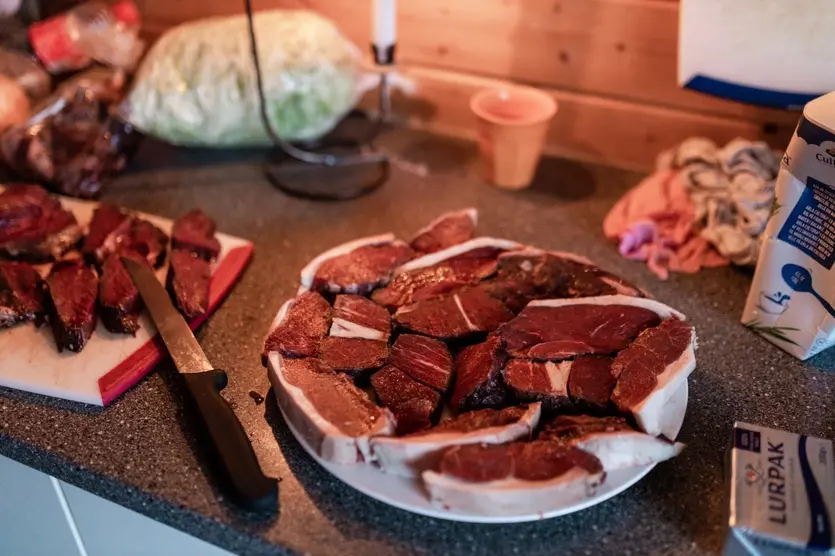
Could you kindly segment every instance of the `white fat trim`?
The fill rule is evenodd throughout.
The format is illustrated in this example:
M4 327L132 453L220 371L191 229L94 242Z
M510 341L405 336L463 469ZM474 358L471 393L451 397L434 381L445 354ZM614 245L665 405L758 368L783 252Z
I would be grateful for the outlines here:
M327 250L316 257L307 264L301 271L301 281L302 287L311 288L317 270L325 261L350 252L360 247L371 245L376 245L395 242L395 236L391 233L362 238L347 242Z
M446 249L414 259L395 269L395 275L435 265L449 259L463 254L476 249L487 248L492 248L508 250L518 249L522 244L509 240L487 237L479 237L450 247Z
M459 297L458 294L454 294L453 298L459 311L464 319L468 327L472 331L477 331L478 329L470 320L465 312Z
M675 443L636 431L625 430L621 431L605 432L588 434L571 444L594 455L599 459L607 472L611 472L620 469L651 465L670 459L679 455L685 446L680 443Z
M628 305L643 308L654 312L663 319L674 317L685 320L686 316L678 311L666 305L655 300L624 295L609 295L603 296L563 299L536 300L528 303L527 307L560 307L572 305Z
M501 254L498 258L508 258L516 256L529 256L527 257L539 256L548 254L598 268L594 262L587 258L573 253L560 251L553 251L532 247L526 246L521 249L506 252Z
M474 227L477 226L478 220L478 212L476 208L471 207L466 209L445 213L431 221L431 222L417 231L410 240L410 243L422 235L427 233L444 220L462 215L469 217Z
M334 318L332 322L329 335L333 337L354 338L360 338L372 340L385 340L388 335L386 332L363 326L341 318Z
M551 392L568 396L568 381L573 361L563 361L559 363L549 361L545 363L545 367L549 380Z

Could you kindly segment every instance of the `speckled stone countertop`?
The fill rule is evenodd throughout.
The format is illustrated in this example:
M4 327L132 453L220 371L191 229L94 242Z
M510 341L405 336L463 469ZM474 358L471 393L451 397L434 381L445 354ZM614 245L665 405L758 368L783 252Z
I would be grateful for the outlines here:
M249 432L265 473L280 477L280 509L275 517L261 520L233 509L216 489L203 447L195 442L195 427L174 368L167 361L105 410L0 389L0 453L233 552L250 555L296 552L316 554L561 554L714 554L720 551L725 531L724 517L723 454L734 419L832 438L835 418L835 349L803 364L738 324L751 273L727 267L659 282L641 264L622 260L602 235L600 223L607 210L640 175L560 160L545 160L534 188L519 193L502 192L484 185L474 173L472 146L399 130L384 137L386 148L413 162L426 163L431 171L426 178L395 168L389 183L369 196L345 203L319 203L286 197L263 178L258 153L186 152L147 142L130 170L107 190L106 200L172 218L198 205L215 218L221 231L252 239L256 247L253 262L225 302L197 334L212 363L230 372L230 384L224 393ZM372 500L334 479L307 456L282 422L258 356L263 335L282 302L297 290L299 269L315 255L337 243L390 230L404 237L442 212L469 206L480 209L480 233L583 254L654 293L656 297L688 314L699 335L698 368L691 378L689 407L680 439L690 446L677 460L660 465L632 489L606 502L570 516L527 524L486 526L440 521L407 513ZM257 404L249 392L267 395L266 403Z

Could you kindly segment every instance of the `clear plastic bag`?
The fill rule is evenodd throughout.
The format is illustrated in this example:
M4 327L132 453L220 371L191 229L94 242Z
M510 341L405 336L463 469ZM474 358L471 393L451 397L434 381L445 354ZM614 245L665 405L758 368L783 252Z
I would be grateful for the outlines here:
M174 144L200 146L253 146L271 144L260 116L254 65L252 59L246 18L242 15L191 22L167 31L152 48L141 65L126 104L126 118L140 130ZM345 38L332 22L312 12L275 10L257 13L253 21L262 68L268 115L281 138L291 141L316 139L330 131L355 105L364 89L371 84L360 68L361 54L357 47Z

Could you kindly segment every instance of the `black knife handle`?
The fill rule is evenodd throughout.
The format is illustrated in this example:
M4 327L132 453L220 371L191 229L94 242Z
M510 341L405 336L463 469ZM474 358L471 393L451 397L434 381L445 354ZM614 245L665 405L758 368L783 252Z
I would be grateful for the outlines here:
M264 475L246 433L231 407L219 393L226 387L228 380L227 374L219 369L201 373L182 373L185 383L199 410L208 435L227 478L235 502L247 509L260 511L277 509L277 480Z

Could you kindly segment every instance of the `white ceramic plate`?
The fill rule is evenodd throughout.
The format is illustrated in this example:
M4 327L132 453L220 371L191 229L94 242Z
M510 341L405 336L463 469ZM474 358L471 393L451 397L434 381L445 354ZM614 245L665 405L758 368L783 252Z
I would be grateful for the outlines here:
M552 507L541 513L523 513L507 516L492 516L475 513L465 513L441 509L432 505L427 494L419 480L387 475L371 464L341 465L322 460L292 426L284 413L284 409L279 406L292 433L312 458L333 475L355 489L375 499L395 507L422 515L449 520L479 523L513 523L539 520L560 516L579 511L602 502L628 489L651 471L654 465L619 470L608 474L603 485L597 489L594 496L578 499L554 498ZM669 428L663 432L665 436L673 440L677 437L683 423L688 399L688 385L686 381L664 407L665 417L664 422L669 423Z

